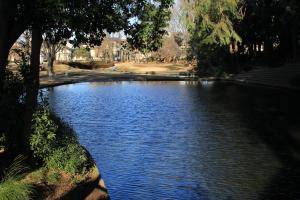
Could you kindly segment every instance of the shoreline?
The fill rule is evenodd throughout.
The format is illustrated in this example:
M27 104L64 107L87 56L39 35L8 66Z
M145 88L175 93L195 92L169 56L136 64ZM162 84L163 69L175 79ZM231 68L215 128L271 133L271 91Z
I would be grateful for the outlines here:
M167 63L163 65L152 64L142 64L119 63L115 67L118 71L114 71L111 69L101 69L91 70L72 68L67 65L55 65L55 69L56 75L50 79L44 71L40 73L40 89L70 84L86 82L102 82L125 81L198 81L202 82L219 81L230 82L239 85L254 87L261 87L271 89L287 90L296 92L300 90L300 64L287 64L278 68L269 68L263 67L244 72L237 74L233 74L226 77L203 77L189 76L188 68L183 66L179 67L173 64ZM296 85L292 82L296 82Z
M188 77L172 75L163 74L151 75L146 74L122 73L100 73L96 71L90 71L88 72L84 71L82 72L73 72L66 74L59 74L51 78L45 75L40 77L40 89L50 88L53 87L78 83L91 82L107 82L130 81L198 81L202 82L206 81L210 82L211 81L224 82L231 83L243 86L253 87L257 87L269 89L273 89L286 91L286 90L294 92L300 92L300 87L294 87L290 85L270 84L264 84L257 81L245 80L238 79L236 76L227 78L221 77L205 77L201 78L195 77Z
M40 89L41 89L63 85L86 82L103 82L126 81L198 81L198 77L189 77L172 75L162 74L153 75L143 74L135 74L131 73L127 74L121 73L100 73L95 71L85 72L87 71L84 71L80 72L73 72L65 74L59 74L51 78L45 75L40 77Z
M107 82L130 81L187 81L212 82L210 81L229 83L248 87L267 88L265 89L281 90L285 92L299 92L300 88L292 85L286 84L280 84L281 82L277 80L273 82L266 82L262 83L261 79L255 80L246 77L241 79L239 74L228 77L205 77L201 78L197 77L180 76L177 74L153 74L123 73L105 73L93 70L82 70L75 72L67 72L58 74L52 78L50 78L44 74L40 78L41 83L40 86L41 89L45 88L49 88L58 86L78 83L89 82ZM109 194L105 186L104 180L101 177L100 172L97 179L98 184L92 192L91 195L99 195L99 188L101 188L101 194L105 194L107 195L105 199L109 199ZM285 83L289 83L289 79L285 78ZM96 165L98 172L100 171Z

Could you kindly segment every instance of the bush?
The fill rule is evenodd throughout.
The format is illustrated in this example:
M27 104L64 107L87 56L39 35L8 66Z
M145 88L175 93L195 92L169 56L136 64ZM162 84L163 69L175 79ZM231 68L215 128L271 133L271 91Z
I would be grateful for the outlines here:
M30 142L30 147L34 154L34 156L41 160L45 161L48 156L52 153L58 144L57 145L56 138L57 140L56 134L58 127L50 117L50 113L49 108L42 108L44 109L39 109L33 116L32 135L31 133Z
M30 195L32 194L32 186L29 184L22 182L21 179L25 176L24 172L28 169L22 165L24 158L23 156L18 156L13 162L13 163L5 174L4 178L0 182L0 200L23 200L30 199Z
M84 173L87 169L89 165L89 161L87 153L83 147L79 144L75 133L72 128L63 122L58 118L51 114L48 107L42 107L34 114L32 130L32 134L30 138L30 146L34 156L40 160L47 168L61 170L71 174Z
M75 174L82 174L86 172L88 158L87 158L85 150L79 145L77 144L72 143L68 145L60 148L53 152L53 153L47 160L46 164L49 169L56 169L64 171L68 173Z
M106 63L99 61L93 61L89 62L72 62L64 63L74 68L85 69L91 70L93 69L106 68L113 67L114 65L114 63Z
M3 181L0 183L0 200L25 200L30 199L30 196L32 192L31 190L31 186L18 180L12 179L8 179Z

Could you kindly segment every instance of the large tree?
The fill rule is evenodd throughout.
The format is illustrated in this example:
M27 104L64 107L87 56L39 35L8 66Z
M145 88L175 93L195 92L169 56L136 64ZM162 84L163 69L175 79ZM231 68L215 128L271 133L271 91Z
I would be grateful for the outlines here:
M128 36L129 34L128 41L134 49L135 48L139 50L145 54L149 53L149 52L158 50L162 45L162 37L166 32L166 28L170 19L170 7L173 3L173 0L165 0L158 2L150 3L150 1L145 4L141 4L135 7L132 12L136 13L135 17L132 22L133 22L129 27L125 28L125 32Z
M1 92L5 77L6 64L9 50L14 43L25 30L30 29L32 34L30 67L28 76L24 77L24 81L26 89L24 120L24 133L22 134L23 142L26 144L30 129L32 114L36 104L39 85L39 64L41 46L43 39L43 34L55 33L55 37L61 39L71 38L70 42L75 46L82 44L91 46L96 45L100 45L107 32L109 33L124 30L128 37L130 42L137 48L155 50L161 45L161 38L165 33L164 29L167 25L170 13L169 9L173 2L172 0L114 0L110 1L88 0L0 0L0 98L4 98Z
M210 70L220 66L231 72L236 72L242 69L240 66L247 66L248 69L255 64L275 67L285 62L297 61L300 57L299 53L300 25L300 1L294 0L196 0L186 1L183 4L186 11L185 21L190 34L190 54L192 58L196 58L200 67L199 69Z
M197 58L199 68L205 75L209 69L210 70L221 66L219 65L224 65L224 55L231 53L238 42L241 42L241 38L236 31L234 26L235 22L241 19L242 17L240 10L241 0L195 0L193 1L187 1L185 4L186 9L185 21L190 34L190 45L189 54L191 58Z
M50 28L52 29L46 31L44 35L44 41L42 47L42 53L47 59L47 68L48 76L51 77L54 75L54 71L53 66L54 68L54 62L56 58L57 53L65 48L69 38L70 38L72 34L71 30L66 29L64 28L60 28L59 24L56 28Z
M32 15L33 7L35 0L32 1L28 0L10 0L12 1L1 0L0 3L0 92L1 92L4 79L6 65L7 63L7 59L10 49L15 42L24 31L28 28L30 24L32 19Z

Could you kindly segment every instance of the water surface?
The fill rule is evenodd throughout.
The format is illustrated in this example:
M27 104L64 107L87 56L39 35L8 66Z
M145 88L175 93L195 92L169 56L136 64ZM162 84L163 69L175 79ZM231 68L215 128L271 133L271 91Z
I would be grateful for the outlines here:
M56 87L49 90L49 99L52 110L72 125L78 134L80 141L91 153L100 169L109 191L112 200L152 200L156 199L171 200L207 200L276 199L300 199L300 168L299 161L300 155L299 108L297 95L262 89L249 88L228 84L200 84L196 82L109 82L107 83L83 83Z

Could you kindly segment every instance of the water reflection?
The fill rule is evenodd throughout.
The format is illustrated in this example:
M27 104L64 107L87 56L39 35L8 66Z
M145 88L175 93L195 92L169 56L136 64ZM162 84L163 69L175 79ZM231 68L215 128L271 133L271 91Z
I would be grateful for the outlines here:
M274 91L251 88L244 88L228 84L201 85L196 82L112 82L108 83L88 83L57 87L49 93L49 98L52 109L67 121L72 124L78 133L81 143L87 147L97 162L102 172L112 199L186 199L277 199L296 199L300 197L299 192L296 188L300 179L299 156L299 115L298 97L292 94L284 94Z

